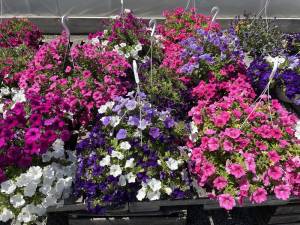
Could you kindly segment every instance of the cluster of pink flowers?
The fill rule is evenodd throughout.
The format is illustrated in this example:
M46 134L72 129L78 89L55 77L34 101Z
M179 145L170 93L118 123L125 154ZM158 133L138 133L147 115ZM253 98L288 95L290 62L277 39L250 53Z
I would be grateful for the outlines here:
M22 103L17 103L10 109L6 110L5 115L0 113L0 183L6 179L6 173L11 175L15 172L31 166L34 159L39 155L45 153L49 149L56 139L60 138L66 142L70 137L70 133L67 128L66 124L63 120L63 113L60 111L59 104L61 100L58 96L55 102L37 95L31 95L27 101Z
M256 203L261 203L267 200L267 194L274 194L279 199L286 200L292 195L300 196L300 162L298 141L295 137L296 116L290 113L276 100L271 100L264 96L258 103L254 103L255 94L250 84L244 75L239 74L237 79L223 83L226 93L223 97L208 104L207 100L214 96L214 84L200 84L202 89L194 89L199 99L198 105L191 110L190 115L198 129L191 139L187 144L192 150L191 163L191 171L196 177L198 185L211 191L211 196L219 200L220 206L228 210L232 209L236 204L235 197L242 205L243 199L249 198ZM206 90L213 94L207 95Z
M20 87L25 90L27 96L34 94L39 94L50 100L55 100L58 96L62 96L61 110L72 114L73 125L78 126L78 124L87 125L95 115L97 109L102 105L115 97L126 93L127 89L128 83L125 79L126 75L125 71L130 67L126 60L116 52L110 51L104 51L91 44L78 45L72 48L69 53L68 44L68 40L64 34L49 43L42 46L39 50L30 64L28 69L22 72L19 82Z
M42 34L36 25L30 22L29 20L25 19L18 19L17 18L13 19L7 20L0 24L0 47L9 48L18 46L24 44L29 47L31 47L37 49L39 46L41 42L42 38Z

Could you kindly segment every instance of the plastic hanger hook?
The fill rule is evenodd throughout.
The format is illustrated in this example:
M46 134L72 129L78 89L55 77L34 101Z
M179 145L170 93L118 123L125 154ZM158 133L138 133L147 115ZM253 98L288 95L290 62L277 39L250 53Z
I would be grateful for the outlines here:
M211 10L211 14L210 12L211 16L213 14L212 18L212 22L214 22L217 16L220 11L220 8L218 6L214 6Z
M63 28L67 35L67 37L70 41L70 31L66 23L67 20L68 22L68 17L69 16L65 15L64 16L63 15L61 19L61 23L63 27Z

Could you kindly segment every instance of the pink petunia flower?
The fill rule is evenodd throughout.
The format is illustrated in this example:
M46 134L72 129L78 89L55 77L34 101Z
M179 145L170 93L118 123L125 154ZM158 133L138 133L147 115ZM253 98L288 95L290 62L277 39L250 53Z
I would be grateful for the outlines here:
M36 141L40 138L41 134L39 129L37 128L30 128L26 131L25 138L25 142L28 143L32 143Z
M208 177L214 174L215 172L215 168L213 164L211 163L206 163L202 166L203 174L204 176Z
M209 138L208 143L208 147L209 151L214 151L218 150L219 146L218 139L216 138Z
M281 159L280 155L274 150L269 152L268 153L269 159L274 163L276 163L280 161Z
M239 164L235 163L234 164L230 164L226 167L226 171L230 174L234 176L236 178L240 178L244 176L245 174L244 168Z
M288 200L290 196L291 192L291 187L290 189L289 185L279 185L275 187L274 190L275 196L279 199L284 200Z
M224 189L227 185L228 183L226 178L219 176L221 177L217 177L213 182L214 187L218 190L220 190Z
M240 129L234 128L226 128L225 132L225 136L226 135L231 138L233 139L237 139L241 134L242 133Z
M221 207L227 210L232 210L236 205L236 203L233 197L229 194L222 194L218 196L218 198L220 206Z
M223 147L225 151L230 152L233 150L233 146L232 142L231 142L227 140L226 139L223 143Z
M267 191L263 188L259 188L254 192L253 193L251 199L256 203L260 204L261 203L262 203L267 200Z
M268 172L268 176L272 178L274 180L278 180L282 177L283 173L282 169L280 167L276 166L269 168Z

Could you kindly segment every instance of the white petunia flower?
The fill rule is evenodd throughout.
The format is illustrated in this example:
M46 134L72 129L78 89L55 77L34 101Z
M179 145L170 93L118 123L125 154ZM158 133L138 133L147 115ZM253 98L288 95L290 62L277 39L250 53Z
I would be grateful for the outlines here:
M147 194L147 198L151 201L159 200L160 198L161 193L158 191L152 191L154 192L149 191Z
M44 216L42 215L46 214L46 208L42 205L40 204L36 206L36 214L39 216Z
M120 160L124 159L124 155L120 152L116 151L112 151L111 157L116 158L118 158Z
M52 188L51 185L46 184L44 185L43 186L39 188L39 192L44 193L42 194L47 195L51 192Z
M4 111L4 104L2 103L0 103L0 113L3 113Z
M161 188L161 181L158 180L154 178L152 178L147 184L152 190L153 191L155 192L160 190Z
M138 192L137 196L136 196L139 201L142 201L146 196L147 189L144 187L142 187Z
M126 142L122 142L120 145L120 148L124 150L129 150L131 148L131 144L130 146L129 142L125 141Z
M24 187L24 196L28 197L32 197L35 193L37 188L37 184L33 183L30 183L30 184Z
M108 166L110 165L110 160L111 162L110 157L108 154L107 156L102 159L99 164L101 167Z
M33 166L32 168L31 166L27 172L27 176L31 179L31 181L36 183L40 183L40 178L42 177L43 173L43 171L41 167L37 166Z
M119 180L118 185L123 186L121 187L126 186L126 177L122 175L119 177Z
M4 222L8 222L9 220L14 218L14 214L9 209L5 208L4 208L0 214L0 221Z
M51 206L53 206L57 204L57 200L54 196L50 195L49 195L43 200L42 205L46 208L47 208Z
M136 179L136 175L131 172L127 174L126 177L128 181L128 183L135 183Z
M43 184L47 184L52 185L52 184L55 179L55 172L54 168L50 165L48 166L46 166L43 170Z
M298 139L300 139L300 120L298 121L297 122L297 123L295 127L296 132L295 133L295 137Z
M8 194L12 194L15 191L16 187L16 186L15 182L11 180L8 180L2 183L1 184L1 192L10 195Z
M111 165L110 170L110 175L115 176L113 177L117 177L122 174L122 170L120 166L118 165Z
M106 104L101 106L100 107L98 110L99 115L100 114L104 114L107 110L108 108Z
M64 141L63 143L62 139L57 139L52 145L52 147L54 151L52 153L53 157L59 159L63 158L65 156L64 152L65 154L64 147Z
M14 208L18 208L22 207L25 203L25 201L22 195L21 194L17 194L11 197L10 198L10 202L13 206Z
M107 41L109 40L104 40L106 41L102 41L101 43L103 46L107 46L109 42Z
M165 187L164 190L167 195L171 195L172 191L173 190L169 187Z
M142 49L142 45L143 44L139 43L135 46L135 50L137 51L141 51Z
M110 123L112 127L117 127L115 126L119 125L120 121L121 120L119 116L112 116L110 122Z
M126 43L120 43L120 45L119 43L120 47L123 47L121 48L126 47Z
M91 43L94 45L98 44L100 42L98 38L99 37L96 37L91 39Z
M134 163L134 158L130 158L130 159L126 161L125 166L125 168L133 168L135 164Z
M13 101L13 102L17 103L26 102L26 98L23 90L21 90L15 94L12 99Z
M178 161L172 158L169 158L167 162L166 163L168 167L172 170L173 170L173 171L178 169Z
M6 96L10 94L10 91L8 87L2 87L0 90L0 92L2 96Z
M53 155L52 157L52 152L49 151L45 153L42 155L42 160L45 164L45 162L48 162L52 159Z
M17 218L17 221L23 223L21 222L25 223L28 223L35 220L36 218L36 216L31 213L28 209L29 208L26 207L22 208L22 209Z
M28 174L21 174L20 176L16 178L16 185L19 187L23 187L28 185L31 181L31 179Z

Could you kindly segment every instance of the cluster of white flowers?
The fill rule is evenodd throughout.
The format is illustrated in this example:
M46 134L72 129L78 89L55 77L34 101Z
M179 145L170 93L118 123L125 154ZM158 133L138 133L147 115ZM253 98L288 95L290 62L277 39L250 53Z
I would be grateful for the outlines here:
M16 103L26 102L26 98L23 90L21 90L13 88L10 89L9 87L2 87L0 90L0 113L4 113L4 105L2 99L9 97L12 99L13 102L12 109Z
M119 52L117 53L126 57L124 58L130 58L130 57L136 60L143 60L139 57L138 53L142 50L142 44L140 43L138 43L134 46L129 46L125 43L121 43L119 44L114 46L114 51Z
M296 130L295 135L296 138L300 140L300 120L299 120L296 125L295 130Z
M58 206L63 204L63 199L70 197L72 184L75 176L76 166L76 157L72 151L64 151L64 143L61 139L57 139L50 150L45 154L43 156L43 161L46 165L44 167L38 166L33 166L19 176L1 183L1 191L0 196L6 199L10 203L0 210L0 221L5 222L13 220L14 224L26 224L30 222L34 222L44 215L45 215L47 208L51 206ZM62 164L58 163L60 159L67 163ZM52 162L54 158L56 162Z

